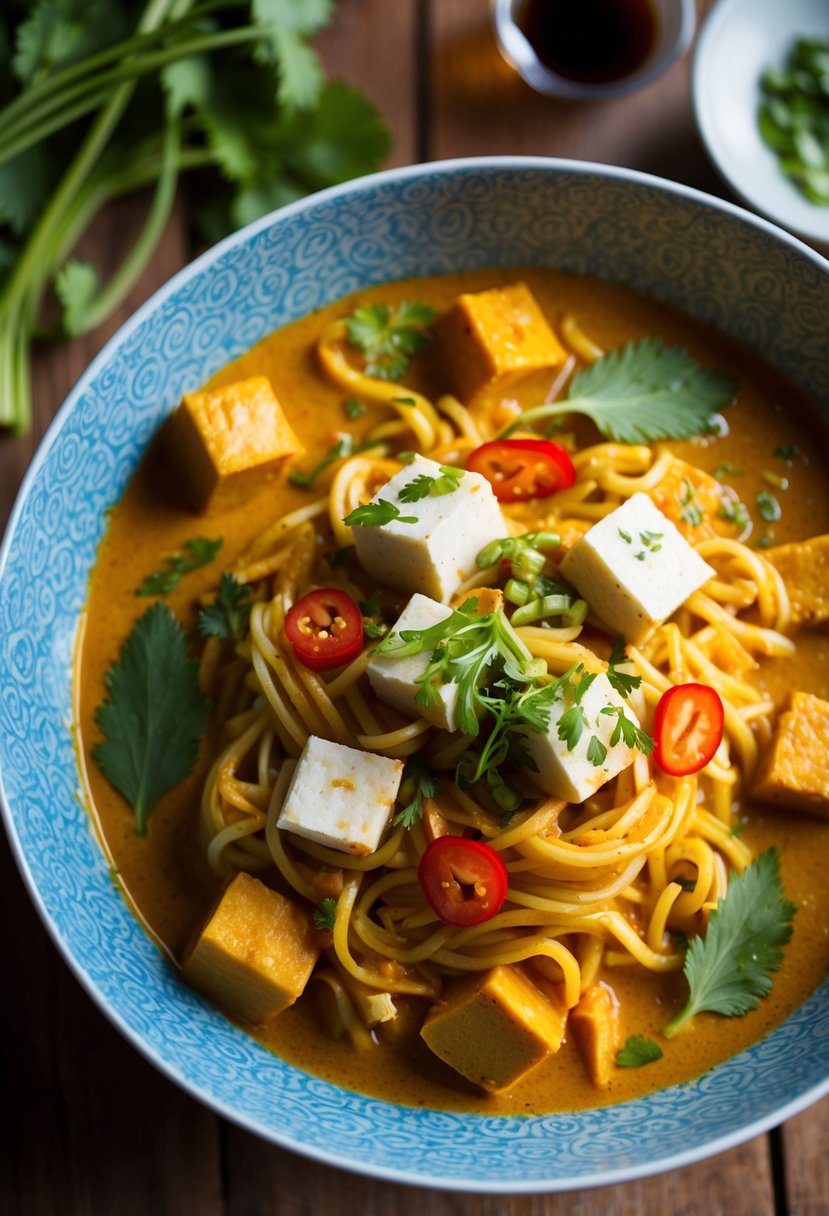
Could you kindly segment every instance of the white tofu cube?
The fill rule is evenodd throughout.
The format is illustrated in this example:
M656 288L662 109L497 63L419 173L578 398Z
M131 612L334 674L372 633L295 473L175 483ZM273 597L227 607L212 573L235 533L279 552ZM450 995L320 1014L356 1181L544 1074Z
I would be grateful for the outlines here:
M561 575L575 587L593 611L610 630L632 643L639 644L654 627L666 619L694 592L716 573L684 538L675 526L644 493L638 493L593 526L567 553L560 566Z
M548 731L543 733L526 730L525 737L528 751L538 767L538 771L529 774L545 793L572 803L581 803L634 761L636 750L629 747L622 736L612 747L610 742L618 723L618 715L601 712L607 708L621 709L634 725L639 726L638 720L629 706L613 688L606 675L599 674L592 682L579 701L583 714L583 729L580 737L572 750L564 739L559 738L558 729L561 718L575 703L575 691L579 678L562 688L562 697L553 704ZM602 762L597 765L587 756L593 737L607 750Z
M452 492L436 496L429 494L413 502L401 501L400 492L421 476L441 478L440 465L418 456L391 479L371 501L382 500L396 506L404 517L414 517L414 522L404 523L397 519L379 526L355 526L353 530L358 558L366 572L381 582L411 593L418 591L440 602L448 602L458 587L476 570L475 559L479 551L494 539L509 534L489 481L478 473L465 472Z
M311 735L303 749L277 822L278 827L333 849L357 855L366 855L376 850L389 820L403 773L403 762L361 751Z
M420 716L434 725L448 731L455 731L457 727L456 713L459 689L457 683L438 685L436 689L439 699L436 703L425 707L416 704L415 698L421 687L417 681L423 674L431 659L432 650L428 648L421 653L398 658L384 654L373 656L368 664L367 673L374 692L380 699L412 717ZM416 592L390 632L396 635L407 629L418 630L428 628L449 616L452 609Z

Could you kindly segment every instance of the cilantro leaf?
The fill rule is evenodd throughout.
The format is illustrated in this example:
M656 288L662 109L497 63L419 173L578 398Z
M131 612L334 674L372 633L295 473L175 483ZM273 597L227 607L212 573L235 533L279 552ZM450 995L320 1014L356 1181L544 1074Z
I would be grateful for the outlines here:
M183 575L208 564L215 558L223 543L222 538L212 539L201 537L196 537L185 542L184 553L175 553L165 557L165 568L149 576L134 593L140 596L167 596L178 587Z
M83 332L85 318L89 308L98 295L100 288L98 273L96 269L91 263L75 259L71 259L62 266L55 279L55 290L62 307L62 324L65 333L70 336Z
M398 507L384 499L379 499L378 501L361 505L354 509L345 517L343 522L348 526L382 526L393 521L411 524L419 522L416 516L403 516Z
M636 748L644 755L649 755L653 749L654 745L653 740L632 719L627 716L623 707L608 705L599 711L601 715L615 716L617 721L610 739L610 745L615 746L622 738L628 748Z
M312 915L314 923L317 929L329 931L334 931L337 901L334 897L329 896L324 898L314 910Z
M429 771L419 760L409 760L406 765L397 802L406 803L392 820L393 826L403 826L408 829L422 818L423 797L433 798L437 792L437 783Z
M566 743L568 750L575 749L582 735L586 723L584 711L578 704L574 704L561 715L557 727L558 738Z
M597 736L593 734L589 741L586 756L587 760L597 767L601 766L605 761L607 754L607 748Z
M96 710L96 722L106 738L93 748L93 757L105 777L118 789L134 810L137 834L146 835L149 814L163 795L190 775L198 757L199 739L208 719L209 701L198 689L198 662L187 657L187 642L184 632L166 605L156 603L137 621L124 644L118 661L109 668L105 677L108 697Z
M222 575L216 600L200 612L198 620L198 628L202 636L216 636L223 639L241 640L246 628L251 608L250 599L251 591L248 585L239 583L232 573L226 571Z
M434 311L430 306L414 301L403 301L397 308L381 303L358 307L353 314L344 320L349 341L360 349L366 357L366 374L388 380L397 381L406 373L411 356L428 343L429 339L423 328L433 320Z
M646 338L609 352L572 376L566 400L547 404L525 411L510 425L510 431L539 419L567 413L580 413L589 416L603 436L618 442L637 444L664 439L685 439L705 433L712 415L729 406L736 387L731 379L718 371L702 367L681 347L664 347L658 338Z
M634 1068L641 1067L661 1059L664 1053L659 1045L653 1041L640 1034L636 1034L629 1037L623 1047L617 1052L616 1062L619 1067Z
M711 912L705 937L694 937L688 948L684 971L690 990L688 1003L665 1027L664 1033L670 1038L690 1019L702 1011L716 1012L728 1017L742 1016L756 1005L772 988L771 974L781 965L783 947L791 937L795 905L784 898L777 851L773 847L762 854L743 872L730 880L726 897L719 900L716 908Z
M625 652L624 643L621 638L616 638L608 662L607 678L614 690L626 700L631 692L639 688L641 684L641 677L629 674L618 669L623 664L629 662Z
M402 487L398 495L398 500L407 503L412 503L429 496L436 479L428 474L424 473L419 475L411 482Z

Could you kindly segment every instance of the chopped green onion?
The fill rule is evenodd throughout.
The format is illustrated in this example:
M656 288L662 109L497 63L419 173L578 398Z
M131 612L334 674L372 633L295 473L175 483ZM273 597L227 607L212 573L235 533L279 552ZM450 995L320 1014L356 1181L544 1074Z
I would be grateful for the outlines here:
M571 597L567 595L551 595L534 599L517 609L510 620L514 627L518 627L549 616L562 614L571 608Z
M506 583L504 590L505 599L509 602L519 607L527 603L530 596L530 587L526 582L512 578Z

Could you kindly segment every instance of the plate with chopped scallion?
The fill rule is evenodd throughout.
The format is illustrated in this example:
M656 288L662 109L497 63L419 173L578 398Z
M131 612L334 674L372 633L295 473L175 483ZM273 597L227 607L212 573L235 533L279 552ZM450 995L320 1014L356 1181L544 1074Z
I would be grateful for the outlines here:
M719 173L745 203L793 233L826 251L829 247L829 4L821 0L719 0L700 31L693 67L693 101L699 132Z

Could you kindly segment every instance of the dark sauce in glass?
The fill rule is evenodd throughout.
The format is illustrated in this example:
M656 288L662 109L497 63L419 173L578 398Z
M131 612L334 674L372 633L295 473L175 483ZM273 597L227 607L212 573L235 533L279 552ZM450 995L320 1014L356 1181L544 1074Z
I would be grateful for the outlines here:
M650 0L526 0L517 13L517 23L542 63L558 75L578 82L605 83L628 77L642 66L650 54L656 39L657 19Z

